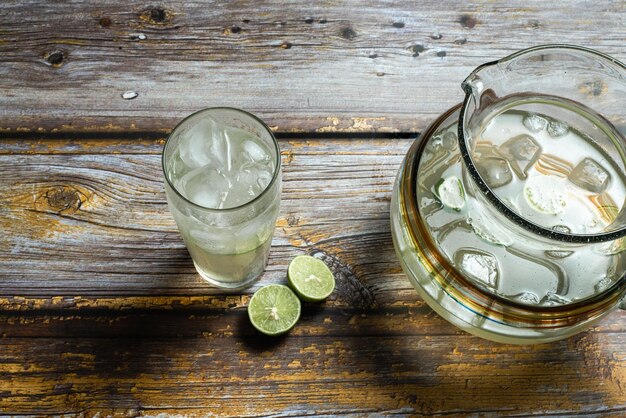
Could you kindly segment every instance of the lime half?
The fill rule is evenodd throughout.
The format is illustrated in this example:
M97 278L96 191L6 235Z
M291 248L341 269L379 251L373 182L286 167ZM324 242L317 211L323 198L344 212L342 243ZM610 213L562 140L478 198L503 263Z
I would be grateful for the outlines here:
M303 301L315 302L324 300L331 294L335 287L335 280L333 274L322 260L306 255L294 257L288 268L288 280L290 285L301 298Z
M455 176L451 176L445 179L441 179L435 186L435 193L445 207L447 207L456 211L460 211L465 204L465 194L463 186L459 178Z
M291 329L299 319L301 311L301 304L299 299L290 288L284 285L276 284L270 284L256 291L250 301L248 307L248 315L253 326L262 333L273 336L285 333Z

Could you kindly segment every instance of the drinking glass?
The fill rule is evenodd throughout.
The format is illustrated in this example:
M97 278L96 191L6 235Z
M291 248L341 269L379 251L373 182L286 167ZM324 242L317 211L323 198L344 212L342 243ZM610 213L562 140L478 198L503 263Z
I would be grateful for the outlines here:
M252 114L238 109L221 107L205 109L191 115L179 123L170 134L163 149L162 161L168 205L200 276L217 287L228 289L239 289L251 285L263 272L266 266L279 209L281 190L281 170L279 145L268 126Z

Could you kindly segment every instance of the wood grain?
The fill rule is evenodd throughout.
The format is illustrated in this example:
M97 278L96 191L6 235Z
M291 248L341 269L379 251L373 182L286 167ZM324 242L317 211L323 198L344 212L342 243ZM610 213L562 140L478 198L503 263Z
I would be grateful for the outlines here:
M433 318L444 334L418 328L424 312L378 311L365 315L340 314L323 309L306 312L294 332L281 340L260 337L249 324L243 311L222 315L182 315L171 313L101 317L94 324L96 332L85 327L88 323L76 317L29 318L30 322L48 328L47 338L7 337L1 339L0 368L3 378L0 383L3 411L30 413L112 414L133 416L161 412L196 415L243 416L361 415L368 414L412 416L417 415L582 415L611 412L617 417L626 411L622 387L626 376L624 333L590 332L558 343L526 347L500 345L483 341L453 329L438 318ZM407 323L406 331L384 332L389 322ZM190 323L204 330L194 337L185 332ZM174 334L177 327L183 335ZM28 326L12 327L23 330Z
M137 153L136 139L32 140L7 140L0 155L0 200L6 203L0 210L0 227L7 232L0 244L1 291L3 295L33 296L156 295L163 294L202 295L218 293L197 275L166 205L160 161L162 138L142 143L143 153ZM296 255L304 253L321 253L343 279L339 284L338 295L344 295L344 303L368 307L379 302L395 300L399 291L413 294L395 259L390 237L388 208L393 180L411 139L285 139L281 141L284 175L281 208L268 268L262 279L251 291L262 285L284 279L288 262Z
M291 2L287 8L283 1L208 3L197 1L165 1L150 5L122 1L54 3L38 0L0 3L0 128L6 131L169 131L183 116L205 107L223 105L243 108L259 115L278 131L419 131L443 111L461 100L460 82L478 65L507 55L519 49L543 43L572 43L594 48L625 60L624 0L551 2L528 0L522 3L482 1L461 4L453 0L334 2ZM123 100L122 92L137 91L137 99Z
M140 136L57 134L48 139L6 134L0 152L0 198L4 203L0 218L5 237L0 242L0 410L23 414L69 414L73 416L126 416L166 414L237 416L368 415L468 415L625 414L626 408L622 386L626 379L626 312L614 312L591 331L562 342L529 347L501 345L475 338L446 323L422 302L399 269L389 235L388 206L393 179L411 138L395 139L378 136L350 138L288 136L281 139L284 175L282 207L268 271L257 285L239 294L225 294L204 284L195 273L165 205L159 159L164 138L150 134ZM305 304L301 320L288 336L277 340L261 336L248 324L246 308L251 292L261 285L284 281L287 263L295 254L320 253L337 275L337 291L323 304Z
M624 61L625 1L515 2L394 1L372 2L242 2L163 1L143 4L118 1L64 3L30 0L0 2L0 414L32 416L218 416L231 417L354 416L626 416L626 311L614 312L588 332L557 343L524 347L496 344L467 335L440 318L416 295L396 260L389 230L389 202L393 180L412 137L388 132L416 132L461 98L460 82L477 65L532 45L550 42L573 43L602 50ZM197 276L165 202L159 158L165 135L184 115L216 104L240 107L258 114L280 134L284 180L281 210L267 271L256 285L242 292L228 294L208 286ZM329 264L337 278L337 291L323 304L304 304L301 320L288 336L274 340L260 335L249 324L245 310L251 294L261 285L284 282L287 264L294 255L317 254ZM123 100L124 91L137 91L136 99Z

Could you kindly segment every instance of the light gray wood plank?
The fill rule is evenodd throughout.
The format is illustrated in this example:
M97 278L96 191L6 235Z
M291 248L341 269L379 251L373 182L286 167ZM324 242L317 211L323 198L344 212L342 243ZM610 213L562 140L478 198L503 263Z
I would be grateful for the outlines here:
M452 0L404 1L291 2L288 8L283 1L208 3L196 1L164 1L153 7L119 1L54 3L37 0L0 3L0 128L5 131L72 130L119 131L168 131L186 114L210 106L234 106L254 112L279 131L418 131L461 98L460 82L477 66L526 47L544 43L570 43L595 48L624 61L626 3L622 0L550 2L530 0L519 3L483 1L460 3ZM121 94L129 89L139 94L134 100L123 100Z

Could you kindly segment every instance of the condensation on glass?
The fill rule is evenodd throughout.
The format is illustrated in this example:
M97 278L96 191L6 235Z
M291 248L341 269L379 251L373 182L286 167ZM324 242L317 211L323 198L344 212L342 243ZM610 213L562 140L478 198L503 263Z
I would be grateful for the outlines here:
M210 108L198 112L183 120L171 133L164 148L162 158L166 196L171 211L198 273L211 284L225 289L237 289L249 286L263 273L267 262L279 209L281 189L281 170L279 146L270 129L257 117L241 110L230 108Z

